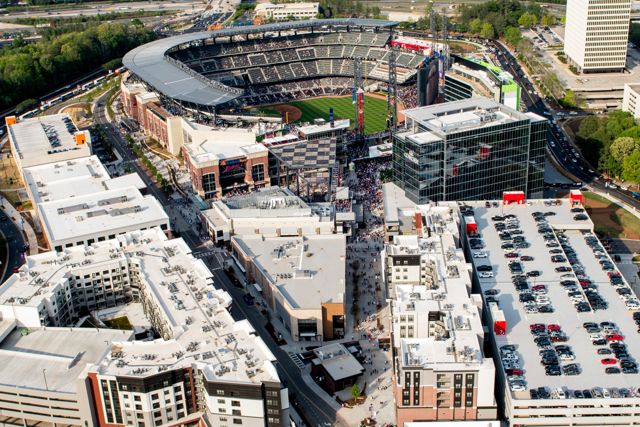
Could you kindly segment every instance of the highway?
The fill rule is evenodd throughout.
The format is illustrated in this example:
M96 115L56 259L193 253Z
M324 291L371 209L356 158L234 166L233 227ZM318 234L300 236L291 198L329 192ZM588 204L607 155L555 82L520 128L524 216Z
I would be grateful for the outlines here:
M116 2L84 3L81 7L62 7L58 8L50 6L45 8L35 7L29 10L17 12L3 13L0 9L0 16L5 21L10 21L14 19L29 17L32 18L51 18L72 17L81 15L88 16L118 12L153 11L182 11L187 13L191 13L204 10L205 5L201 1L193 0L174 0L172 1L148 1L126 2L127 3Z
M256 331L277 359L278 371L282 380L301 407L299 411L319 426L341 425L336 420L336 411L313 391L303 380L299 369L290 358L274 341L265 328L267 320L256 308L246 306L242 298L245 291L234 286L228 276L222 269L221 261L212 255L203 259L214 274L215 285L227 291L233 297L234 303L232 313L235 320L248 319ZM136 157L118 130L108 120L106 114L106 93L95 99L94 115L97 123L103 125L106 133L113 142L113 146L126 164L134 168L146 184L149 192L158 199L172 219L172 229L178 221L180 213L173 209L171 202L163 191L150 179L137 161ZM189 245L195 254L210 250L195 232L182 230L180 235Z
M596 168L589 164L581 154L579 148L572 143L562 128L557 122L558 115L546 105L544 101L537 93L535 88L517 61L506 47L494 40L489 45L498 51L497 57L502 69L511 73L522 89L522 95L521 99L528 110L549 119L548 130L547 151L559 165L579 182L601 192L607 192L613 196L636 208L640 208L640 201L632 197L629 192L624 190L607 188Z

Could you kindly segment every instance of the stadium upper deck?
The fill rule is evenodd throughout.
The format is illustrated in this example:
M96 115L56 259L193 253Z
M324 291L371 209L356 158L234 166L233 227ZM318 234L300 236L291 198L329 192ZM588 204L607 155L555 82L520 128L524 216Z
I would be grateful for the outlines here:
M204 45L206 40L226 39L231 40L235 37L246 37L251 34L279 34L283 32L304 30L312 32L344 29L345 31L356 28L377 31L393 28L397 23L393 21L348 18L350 19L326 19L280 23L224 29L212 32L202 32L186 34L157 40L134 49L125 55L122 62L131 72L161 94L178 102L198 106L213 107L231 102L243 95L242 89L234 88L215 80L207 78L168 55L172 51L191 46Z

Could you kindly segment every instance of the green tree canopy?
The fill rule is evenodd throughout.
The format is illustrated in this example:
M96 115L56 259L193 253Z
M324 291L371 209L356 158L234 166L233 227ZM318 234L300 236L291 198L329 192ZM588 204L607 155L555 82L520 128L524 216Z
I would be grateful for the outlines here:
M620 163L622 163L626 157L630 155L639 148L638 145L634 139L630 137L617 137L613 142L609 148L610 153L614 160Z
M636 150L624 159L623 166L623 171L622 176L625 180L630 181L637 183L640 183L640 150Z
M478 17L470 22L470 24L469 28L471 33L475 34L479 34L481 31L483 27L483 23Z
M537 24L538 20L537 16L534 14L527 12L526 12L522 14L518 20L518 24L521 26L526 27L531 27Z
M510 26L505 29L504 36L505 39L511 46L516 47L519 45L521 40L522 40L522 36L521 32L519 28Z
M495 37L495 33L494 28L492 24L488 22L485 22L482 26L482 28L480 32L480 37L487 39L491 39Z
M354 383L351 389L351 394L354 399L357 399L360 395L360 390L358 385Z

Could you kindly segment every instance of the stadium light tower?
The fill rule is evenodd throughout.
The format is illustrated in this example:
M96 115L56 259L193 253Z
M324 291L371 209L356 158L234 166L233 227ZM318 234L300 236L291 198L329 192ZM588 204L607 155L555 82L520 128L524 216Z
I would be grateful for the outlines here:
M396 49L392 44L389 48L390 52L388 60L388 76L387 105L388 119L387 119L390 136L395 128L397 117L397 85L396 62ZM393 26L390 29L390 40L393 40L394 36Z
M356 136L361 137L364 133L364 94L363 81L362 58L356 57L354 60L354 85L352 91L352 101L354 104L354 115Z

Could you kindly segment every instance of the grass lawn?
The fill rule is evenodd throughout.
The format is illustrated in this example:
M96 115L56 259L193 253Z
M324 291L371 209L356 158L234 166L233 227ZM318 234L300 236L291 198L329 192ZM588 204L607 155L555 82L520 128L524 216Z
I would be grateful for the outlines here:
M112 329L129 330L133 329L131 324L126 316L122 316L120 317L119 317L107 320L104 320L105 325Z
M613 238L640 239L640 219L624 209L612 203L607 199L599 195L592 192L583 192L585 206L594 224L595 231L605 236Z
M343 96L345 97L328 98L318 98L291 102L287 104L298 108L302 113L300 122L313 122L314 119L320 118L329 119L329 108L333 107L335 119L350 119L353 127L355 114L351 96ZM365 96L364 122L365 128L365 133L369 134L379 132L385 130L387 125L387 100L370 96Z

